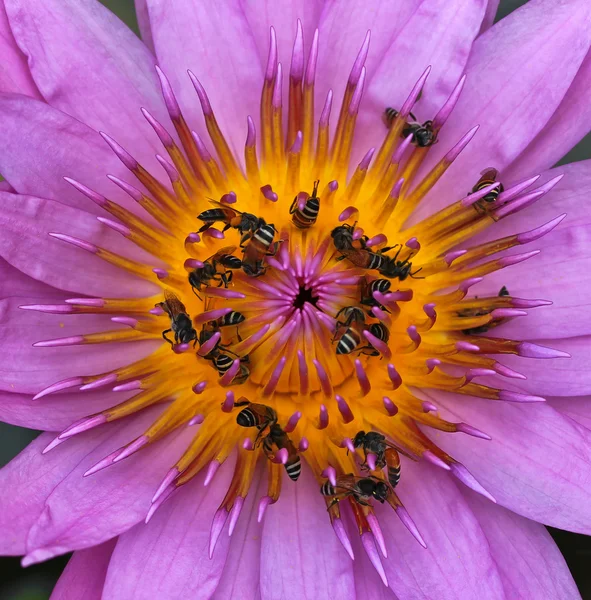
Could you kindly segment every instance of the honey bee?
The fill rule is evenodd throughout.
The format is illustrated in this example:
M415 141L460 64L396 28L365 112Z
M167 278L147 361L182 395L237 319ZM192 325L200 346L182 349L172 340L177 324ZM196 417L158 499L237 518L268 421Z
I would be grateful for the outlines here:
M320 199L317 194L320 181L318 179L314 184L312 195L307 198L302 209L299 206L299 197L296 196L290 208L290 212L294 225L300 229L306 229L312 226L316 221L318 216L320 205Z
M243 397L233 404L236 407L245 407L237 415L236 421L239 426L248 428L255 427L259 430L255 441L255 446L261 437L268 434L271 427L277 424L278 418L276 411L273 408L263 404L253 403Z
M480 214L488 212L491 204L495 201L504 189L503 185L501 184L497 187L489 192L481 199L474 203L474 207ZM497 169L491 167L486 169L481 172L481 177L472 189L470 193L475 193L488 186L493 184L498 181L497 177L498 173Z
M211 361L213 367L217 370L220 377L221 377L231 368L233 363L236 358L240 358L240 367L238 372L234 377L231 382L232 385L241 385L247 380L250 375L249 359L248 355L241 357L238 356L226 349L222 353L218 348L218 351L214 353L210 353L207 358Z
M236 325L236 326L245 321L245 316L241 313L237 311L233 311L219 318L215 321L218 327L224 327Z
M361 282L360 297L360 304L366 306L379 308L384 311L388 312L387 308L382 305L374 298L373 293L377 291L383 294L387 293L391 287L391 282L387 279L376 279L372 281L368 281L367 277L364 277ZM370 309L367 314L372 317L374 316L370 307Z
M338 226L332 230L331 235L335 247L339 252L343 253L347 251L362 249L366 248L365 242L369 239L367 236L363 236L357 240L352 237L355 229L356 223L352 224L354 225L345 224Z
M217 207L204 211L196 217L205 223L199 230L199 233L207 229L217 222L221 222L225 224L223 232L230 228L234 228L239 232L241 236L253 234L258 228L265 225L265 220L250 213L245 213L213 200L209 201Z
M245 274L251 277L257 277L264 274L266 271L264 264L266 256L275 256L283 239L273 242L276 230L273 224L264 224L256 229L253 235L242 241L240 246L243 250L242 268Z
M385 482L374 476L362 477L356 476L352 474L348 474L338 477L334 486L328 481L323 484L320 489L322 495L333 500L329 506L329 510L335 504L347 497L351 496L360 504L366 506L370 506L369 500L373 498L383 504L390 493L390 488Z
M392 488L395 488L400 479L400 464L399 449L383 435L374 431L359 431L353 441L354 448L362 448L364 452L365 462L360 466L363 468L368 468L367 461L367 455L372 452L376 457L376 468L381 469L387 466L388 476L388 480Z
M466 335L476 335L485 333L491 329L503 323L504 319L494 319L488 323L477 327L469 328L462 330L462 333ZM459 310L456 314L460 317L470 318L488 315L492 311L492 307L475 307L473 308L467 308ZM498 294L498 297L505 297L510 295L506 286L502 286Z
M269 433L263 438L263 450L266 456L272 461L278 451L285 448L288 452L288 457L284 466L287 473L292 481L297 481L301 472L301 460L296 448L286 432L277 424L270 425Z
M422 147L432 146L436 141L436 134L433 128L433 120L428 120L421 124L419 123L414 115L410 112L410 117L414 120L411 122L406 122L401 132L401 137L407 138L411 133L413 135L412 142L415 146ZM399 113L395 108L387 107L384 112L384 121L387 127L391 127L392 123Z
M409 277L413 278L417 278L416 276L422 269L422 267L413 272L412 271L412 264L408 258L402 260L398 260L398 257L403 246L401 246L394 257L387 257L380 255L384 259L379 266L375 267L381 275L391 279L397 278L402 281Z
M203 267L196 268L189 274L188 279L193 291L197 297L201 299L197 291L201 291L201 286L208 286L211 281L218 281L218 287L223 285L227 288L232 279L233 275L231 269L239 269L242 265L242 261L237 257L232 254L236 249L236 246L229 246L221 249L205 261Z
M368 331L378 339L386 343L389 341L390 333L387 327L381 323L374 323L369 326ZM360 353L370 356L378 356L380 353L369 342L368 345L360 349Z
M362 339L362 331L365 321L365 314L360 308L351 306L341 308L335 318L339 319L342 314L345 320L337 320L335 334L333 341L338 341L336 351L337 355L349 354L358 348Z
M237 407L245 406L237 415L236 423L243 427L256 427L258 432L254 442L256 448L262 441L264 454L272 461L278 451L284 448L288 450L288 458L284 466L289 477L294 481L298 479L301 472L301 460L295 447L288 435L277 423L278 418L275 410L267 405L252 403L245 398L241 399L233 405Z
M197 334L192 325L192 321L186 310L184 305L175 294L165 289L164 293L166 301L155 304L159 307L170 317L171 328L162 332L162 337L173 346L173 342L166 336L167 333L174 332L174 343L177 344L182 343L182 344L194 341L193 346L194 348L197 342Z

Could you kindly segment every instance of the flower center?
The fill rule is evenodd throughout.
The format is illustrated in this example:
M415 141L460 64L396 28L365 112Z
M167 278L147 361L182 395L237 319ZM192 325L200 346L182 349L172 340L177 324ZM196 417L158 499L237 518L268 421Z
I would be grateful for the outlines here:
M78 385L87 390L109 385L115 392L136 391L132 397L68 427L46 450L92 427L127 417L151 405L161 406L160 416L144 434L99 462L87 475L110 466L183 427L198 425L194 438L156 492L148 519L162 502L205 468L206 485L232 453L237 455L233 481L212 525L210 554L228 517L232 533L260 458L267 467L267 493L259 502L259 519L280 494L284 473L294 486L304 460L319 481L318 501L325 499L335 531L351 556L352 550L341 520L341 506L352 512L371 562L386 580L374 543L383 551L383 540L371 502L388 502L418 541L424 543L394 490L405 469L399 460L429 460L478 492L490 497L469 472L428 437L429 430L489 437L470 425L443 420L427 392L435 390L504 401L533 402L543 399L504 389L499 377L523 377L489 355L511 354L533 357L560 356L551 349L481 334L547 302L513 298L504 287L497 296L468 298L468 290L488 274L536 254L495 257L497 253L537 239L557 225L561 217L533 231L483 243L468 241L491 225L540 198L557 180L528 193L536 177L503 190L496 170L488 168L465 198L451 198L447 207L417 225L405 226L410 215L472 138L476 129L471 130L438 162L429 166L428 156L463 87L462 79L438 114L423 123L414 122L410 113L430 70L426 71L399 110L387 109L382 147L370 149L350 175L348 170L356 121L364 87L368 37L351 71L333 136L328 132L333 97L330 91L317 123L314 119L314 85L318 40L315 35L305 70L302 34L298 28L290 76L287 129L283 129L282 78L274 34L261 99L260 144L249 117L243 169L223 137L203 88L191 73L217 159L185 122L166 77L159 71L164 97L182 149L154 118L145 112L170 158L158 158L171 179L169 189L153 177L110 137L103 137L148 192L144 193L113 177L161 226L157 228L72 179L71 183L117 219L102 221L169 265L154 269L62 233L52 234L134 274L160 283L162 293L150 299L69 299L64 306L27 307L57 313L106 313L126 329L40 342L39 346L165 339L153 355L120 369L91 376L74 376L40 392L37 397ZM474 382L487 375L490 386ZM420 180L417 174L423 165L428 173ZM380 114L375 114L376 126L383 127Z

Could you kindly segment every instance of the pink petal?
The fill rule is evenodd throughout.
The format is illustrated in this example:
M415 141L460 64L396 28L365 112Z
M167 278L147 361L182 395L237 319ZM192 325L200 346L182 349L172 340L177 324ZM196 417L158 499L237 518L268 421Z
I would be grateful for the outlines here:
M476 517L485 535L496 566L500 573L506 598L546 598L556 600L567 600L579 598L577 588L562 555L546 529L542 526L490 502L471 491L460 488L463 495L470 509Z
M591 84L591 53L588 53L562 101L544 128L512 164L507 174L510 177L525 177L551 167L559 160L587 134L590 128L588 124L591 120L591 102L588 97L588 91Z
M591 396L581 396L577 397L552 397L547 399L548 404L558 411L586 428L591 430Z
M46 297L49 301L64 297L62 292L40 281L34 279L23 273L8 263L4 259L0 258L0 280L2 283L1 297L5 297L32 296L40 298Z
M116 252L120 252L128 257L159 267L164 265L126 240L122 236L105 226L89 213L54 201L0 192L2 207L0 214L0 226L3 232L0 238L0 255L13 266L32 277L63 290L102 297L129 297L148 296L158 292L157 287L108 263L91 253L60 240L50 237L49 233L64 233Z
M488 0L485 11L485 14L482 23L481 29L481 33L484 33L488 29L493 26L494 21L498 11L500 0Z
M61 431L76 421L90 414L102 411L133 396L136 392L130 392L113 394L108 386L103 391L53 394L34 401L30 395L6 392L0 392L0 420L17 426L46 431Z
M563 338L591 334L591 312L588 308L591 286L591 216L587 207L587 199L591 193L591 161L583 161L552 169L542 174L535 186L539 186L563 172L564 177L550 192L533 205L507 219L497 222L474 242L480 243L531 230L566 212L566 218L553 231L523 248L529 250L540 248L542 252L530 260L499 271L487 276L484 281L471 289L471 294L477 295L496 294L504 284L512 296L519 298L539 298L552 301L552 306L536 308L528 311L527 317L514 320L499 330L498 334L517 339Z
M105 174L113 174L136 186L141 187L107 145L99 134L82 123L45 103L21 96L7 94L0 96L0 121L2 125L2 146L0 150L0 172L18 192L53 199L65 204L104 216L104 212L64 180L64 176L72 177L136 213L143 212L131 198L107 179Z
M321 0L292 0L288 2L278 2L274 0L253 1L249 0L242 0L241 4L245 15L254 37L258 52L260 63L266 67L269 50L270 26L274 27L276 32L278 51L278 59L289 72L298 18L302 22L305 58L307 58L314 32L318 25L321 11L325 2Z
M146 0L135 0L135 5L136 15L141 36L141 38L144 43L150 50L154 51L154 45Z
M201 110L196 92L187 74L188 69L194 73L205 88L221 129L237 156L242 156L246 133L247 115L258 116L263 72L252 33L240 6L238 0L228 0L224 2L170 2L163 0L147 0L147 4L158 63L170 80L189 125L201 134L205 132Z
M116 540L114 539L88 549L75 552L59 579L49 600L101 600L102 591L107 571Z
M90 432L75 437L43 456L41 460L46 460L54 453L63 460L72 453L76 455L76 461L47 495L41 511L30 530L27 539L27 561L36 562L70 551L89 547L100 543L126 531L145 517L150 505L150 500L163 476L186 447L194 433L185 429L143 449L134 455L91 476L82 477L83 473L100 460L121 446L131 441L145 430L161 412L162 407L154 407L144 411L128 421L98 428L98 433ZM95 445L87 440L95 440L100 443Z
M437 444L465 465L483 487L493 495L499 504L532 520L556 527L588 534L591 530L591 492L588 483L591 479L591 432L543 403L533 404L504 403L463 397L439 392L428 394L440 408L442 417L455 421L464 421L487 432L492 438L491 442L476 440L467 436L437 435Z
M470 2L458 3L447 0L429 0L418 7L385 52L375 70L369 73L370 79L360 115L360 129L357 133L356 143L363 152L369 147L378 146L386 130L378 119L387 107L401 108L413 87L428 66L433 66L423 90L423 96L412 111L420 122L431 119L447 99L460 78L468 60L473 41L478 34L484 14L484 4L480 2ZM401 56L408 57L401 61Z
M208 556L210 526L214 514L226 491L232 475L232 460L221 467L212 483L206 489L203 485L203 475L194 479L160 508L148 525L141 523L120 537L111 560L103 596L104 600L116 600L120 598L209 598L217 587L231 542L226 530L221 533L212 560Z
M510 355L502 356L500 362L526 376L525 380L512 380L513 385L520 390L545 397L550 396L583 396L591 393L591 371L589 367L589 350L591 342L591 335L582 337L546 340L536 340L536 344L570 354L571 358L534 359ZM507 325L502 328L509 334L511 328ZM498 327L498 335L503 335L501 327Z
M260 597L259 590L260 569L261 527L257 520L257 507L260 497L266 494L266 483L265 478L260 476L263 464L259 464L259 473L254 476L258 481L253 484L245 501L240 518L232 537L224 568L217 588L213 596L213 600L225 600L231 598L238 598L242 600L253 600Z
M0 55L3 59L0 63L0 91L25 94L37 98L41 97L31 77L27 63L26 58L18 48L9 24L4 3L0 3Z
M320 37L320 48L317 71L316 101L319 106L323 105L329 88L335 93L336 108L338 109L352 67L368 30L371 30L370 50L365 64L369 78L373 75L381 59L392 42L421 4L418 0L406 0L402 2L394 2L387 0L375 0L370 11L365 3L345 0L334 0L325 4L320 17L319 29ZM382 127L379 112L376 116L376 124ZM336 121L335 115L332 120L334 125Z
M117 344L92 344L82 348L78 345L58 347L32 347L35 342L109 330L120 329L126 327L111 322L108 316L88 315L62 315L25 311L18 307L24 304L38 304L38 298L8 298L0 301L0 320L3 326L0 330L0 339L4 351L2 368L0 372L0 389L15 393L36 394L48 385L69 377L80 375L95 375L126 365L147 356L159 346L159 341L130 342Z
M398 492L427 543L427 550L420 547L388 506L381 507L377 512L386 541L388 553L384 566L391 588L400 600L413 598L447 600L462 598L498 599L503 597L501 580L477 520L462 497L452 477L436 467L423 463L416 463L404 460Z
M355 598L355 591L352 564L333 531L324 504L319 501L319 485L305 466L297 485L285 481L279 501L267 509L263 526L261 552L261 595L264 600L286 597L307 599L326 598Z
M467 81L459 102L439 137L440 142L434 150L425 170L449 150L450 146L474 125L479 124L480 128L468 151L463 152L412 220L429 213L470 190L484 167L493 165L502 173L519 155L543 128L559 105L578 71L591 43L591 5L585 0L577 0L566 5L550 0L539 0L525 4L498 23L475 41L466 69Z
M98 2L81 2L77 0L32 0L25 2L6 0L5 3L13 33L20 48L28 58L32 76L45 100L54 107L78 119L93 129L110 134L149 170L162 173L154 154L161 151L161 146L151 127L141 113L140 107L148 109L158 120L170 127L155 68L155 58L135 34L110 11Z

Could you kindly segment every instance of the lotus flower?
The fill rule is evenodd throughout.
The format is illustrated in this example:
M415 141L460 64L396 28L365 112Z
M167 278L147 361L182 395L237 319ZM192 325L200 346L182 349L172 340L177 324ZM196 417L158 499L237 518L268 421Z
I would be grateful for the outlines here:
M1 175L3 360L0 417L8 423L46 431L1 471L0 546L5 554L24 555L24 566L75 551L52 598L347 599L351 598L526 599L579 597L566 565L543 525L589 533L591 510L589 333L589 162L550 168L585 134L589 115L591 6L587 0L533 0L492 27L496 3L428 0L397 2L138 1L143 42L94 0L4 0L2 11Z

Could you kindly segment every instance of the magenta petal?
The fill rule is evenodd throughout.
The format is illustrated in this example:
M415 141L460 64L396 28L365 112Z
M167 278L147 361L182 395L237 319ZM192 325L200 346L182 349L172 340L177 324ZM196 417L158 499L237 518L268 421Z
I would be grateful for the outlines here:
M588 91L591 85L591 53L588 53L558 108L544 128L528 146L511 166L507 174L513 177L517 176L521 177L536 173L541 170L550 168L572 148L589 132L591 119L591 102L588 96Z
M88 212L69 207L55 201L0 192L0 200L2 207L0 214L0 225L2 232L0 239L0 256L21 271L34 278L63 290L102 297L128 297L149 296L157 291L157 287L108 263L91 253L49 236L55 232L70 235L156 267L163 264L139 249L93 217Z
M440 469L424 463L416 463L406 460L402 464L402 477L397 491L427 543L427 550L419 546L389 507L381 507L377 512L386 541L389 558L383 562L390 586L400 600L415 598L454 600L461 598L474 598L496 600L503 597L501 580L477 520L462 497L453 478Z
M197 94L187 74L187 70L191 70L205 88L218 122L230 145L238 156L242 156L246 131L247 115L259 115L260 89L263 71L252 33L238 0L213 3L209 2L169 2L165 0L147 0L150 22L159 65L169 78L190 126L201 134L205 131Z
M24 3L6 0L5 4L12 29L18 44L28 58L32 76L45 100L54 107L78 119L93 129L116 136L118 141L148 168L160 170L154 155L161 148L156 137L140 111L140 107L146 108L164 124L168 120L155 69L155 58L135 34L110 11L98 2L81 2L77 0L30 0Z
M476 517L485 536L496 566L500 573L506 598L543 599L567 600L579 598L577 588L562 555L546 529L541 525L519 516L508 510L487 501L478 495L462 489L461 491L470 509Z
M114 539L88 549L75 552L65 568L52 593L50 600L101 600L103 587L110 559L115 546L116 539Z
M104 410L134 395L134 393L113 394L110 389L102 391L90 392L52 394L37 400L33 400L31 395L16 393L0 392L0 420L18 426L47 431L61 431L76 421L87 415Z
M87 477L81 477L89 468L118 448L140 435L156 418L163 408L155 407L144 411L128 421L100 427L93 431L72 438L40 458L58 460L74 453L77 459L75 464L49 493L45 500L43 508L30 530L27 539L27 561L34 562L73 550L93 546L122 533L145 518L153 494L164 474L179 457L194 433L186 429L145 448L129 458ZM87 439L99 441L99 445L84 443Z
M526 318L513 320L497 332L500 337L504 335L513 339L544 339L571 337L591 334L591 220L587 200L591 192L591 161L584 161L548 170L535 185L542 185L563 172L565 177L540 201L511 218L499 222L479 238L478 242L501 238L505 236L530 230L566 212L566 218L551 232L539 240L528 245L527 249L541 248L542 252L531 260L491 274L471 290L472 294L496 294L504 284L513 296L519 298L541 298L552 301L552 306L530 310Z
M572 358L524 358L508 355L500 357L499 362L526 376L525 380L511 381L517 391L522 391L535 395L544 396L583 396L591 393L591 371L589 367L589 350L591 342L591 336L584 337L560 339L556 340L536 340L536 343L544 347L570 354ZM511 329L505 327L509 334ZM534 351L539 351L534 346Z
M591 490L588 483L591 479L591 432L544 403L528 404L504 403L464 397L458 398L451 394L438 392L429 394L440 408L442 417L455 421L463 421L486 430L493 439L489 441L476 440L467 436L447 435L439 436L437 442L443 449L465 465L483 487L493 495L499 504L532 520L556 527L589 534L591 530Z
M361 127L355 140L361 151L379 144L384 134L384 127L376 118L389 106L400 109L414 85L428 66L433 67L423 89L422 98L412 110L421 122L432 118L447 99L463 73L474 40L478 34L484 14L483 2L451 2L447 0L433 0L421 4L408 20L385 52L375 70L369 73L370 80L360 114Z
M191 481L160 508L148 525L141 523L120 537L112 557L108 572L103 596L103 600L115 600L126 598L210 598L219 582L231 541L226 532L222 532L211 561L208 556L209 535L212 518L228 487L233 472L230 460L222 466L213 483L205 489L202 475ZM239 562L233 567L241 568Z
M368 30L371 30L370 48L366 62L367 72L370 79L373 75L383 55L411 16L422 3L417 0L406 0L402 2L393 2L389 0L377 0L373 2L370 11L364 2L350 2L346 0L337 0L330 2L326 2L322 11L319 24L320 42L322 50L319 54L317 71L316 100L319 106L323 105L329 89L333 89L338 108L351 70ZM376 113L376 121L380 126L380 113Z
M18 47L10 27L10 26L3 1L0 5L0 55L2 59L0 63L0 92L6 92L19 93L37 98L41 97L29 71L26 58Z
M239 520L235 530L232 535L230 546L219 584L213 596L213 600L225 600L231 598L249 600L259 598L260 558L261 539L260 534L261 527L257 521L257 507L260 497L265 493L266 487L265 477L261 477L262 468L255 478L257 479L249 491ZM216 554L218 550L216 545Z
M278 49L278 59L288 71L291 60L298 18L302 23L305 57L307 57L315 29L318 27L320 15L324 4L323 0L292 0L288 2L278 2L274 0L255 1L242 2L243 10L253 34L261 64L266 66L269 50L269 33L271 25L275 29Z
M494 21L499 7L500 0L488 0L487 3L484 16L481 27L481 33L484 33L488 29L493 26Z
M3 364L0 374L0 388L10 392L36 394L46 387L63 379L79 375L94 375L120 367L141 359L155 350L160 345L159 341L143 341L114 344L93 344L82 348L77 345L58 347L32 347L38 341L75 336L87 333L120 329L125 326L112 323L108 316L90 315L56 315L22 310L18 306L39 302L34 298L11 298L0 301L0 343L4 349Z
M323 502L318 502L319 485L305 465L297 485L286 481L278 502L267 509L263 526L261 552L261 595L264 600L276 598L355 598L355 587L351 562L333 531Z
M0 121L2 125L2 144L0 148L0 172L18 192L53 199L65 204L104 216L104 212L62 178L69 176L136 213L143 212L132 199L104 176L108 173L118 176L128 182L138 186L134 176L129 173L98 133L77 120L43 102L12 94L0 94Z
M64 293L42 282L30 277L8 263L4 259L0 258L0 279L2 286L0 293L0 297L26 297L47 298L47 303L64 298Z
M146 0L135 0L135 7L139 30L140 30L141 38L144 43L150 50L154 51L154 45L148 11L147 2Z
M591 396L582 396L578 397L553 397L547 399L548 404L558 411L586 428L591 430Z
M458 198L473 186L481 170L487 166L494 166L502 173L519 155L543 128L559 105L573 80L591 44L591 29L589 21L589 3L585 0L577 0L566 5L549 0L527 3L502 20L475 41L466 69L466 84L458 103L439 138L440 142L429 158L427 167L443 156L453 142L477 123L481 126L474 140L448 171L435 193L431 194L417 214L413 215L413 221L440 207L452 198Z

